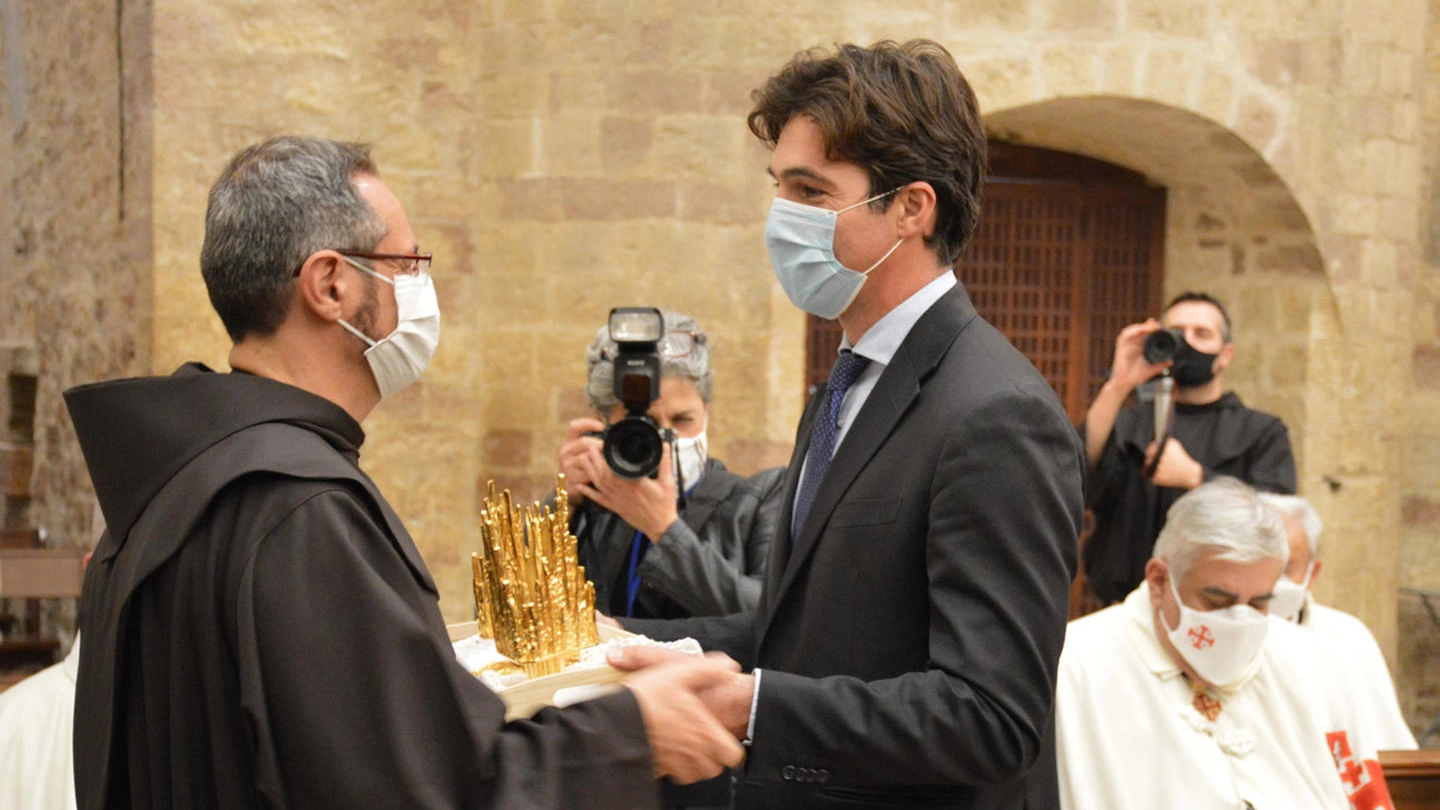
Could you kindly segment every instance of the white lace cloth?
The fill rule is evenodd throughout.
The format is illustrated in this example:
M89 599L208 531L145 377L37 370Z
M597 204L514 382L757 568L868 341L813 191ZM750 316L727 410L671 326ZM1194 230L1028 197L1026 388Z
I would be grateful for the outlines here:
M528 680L522 671L500 673L486 667L510 660L499 652L493 639L482 638L477 634L452 642L456 657L460 664L472 673L479 672L478 678L487 686L497 692ZM567 667L567 671L596 668L608 666L606 659L609 651L634 646L649 646L678 651L698 657L704 653L696 639L688 638L667 642L657 641L641 635L632 635L613 639L582 650L579 662Z

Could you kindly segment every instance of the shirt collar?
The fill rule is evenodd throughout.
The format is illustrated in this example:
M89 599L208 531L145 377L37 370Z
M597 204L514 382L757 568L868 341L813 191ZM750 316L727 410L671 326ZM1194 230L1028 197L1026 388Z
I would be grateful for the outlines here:
M1150 671L1162 680L1169 680L1182 674L1182 670L1158 640L1154 622L1154 611L1149 598L1147 582L1143 582L1127 596L1122 607L1129 615L1130 621L1127 625L1128 636L1132 645Z
M842 338L841 349L849 349L881 366L888 365L913 326L930 307L958 283L952 269L941 274L883 316L860 339L852 348L848 338Z

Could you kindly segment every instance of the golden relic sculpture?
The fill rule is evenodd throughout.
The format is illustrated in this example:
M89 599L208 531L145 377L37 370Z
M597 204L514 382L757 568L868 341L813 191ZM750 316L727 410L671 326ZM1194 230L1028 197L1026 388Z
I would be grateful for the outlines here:
M558 474L554 509L535 503L532 508L515 507L508 489L497 497L494 481L487 482L487 495L481 508L482 553L472 554L473 582L480 636L494 639L497 651L519 665L529 679L561 672L567 664L577 661L581 650L600 643L594 612L594 586L586 578L584 568L578 564L577 538L568 531L569 509L563 474Z

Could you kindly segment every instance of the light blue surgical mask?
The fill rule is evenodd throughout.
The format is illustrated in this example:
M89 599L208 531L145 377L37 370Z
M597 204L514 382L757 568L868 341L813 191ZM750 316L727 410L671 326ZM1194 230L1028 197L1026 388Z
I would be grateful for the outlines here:
M838 215L899 191L899 187L838 210L833 210L794 202L777 197L772 204L766 225L766 243L775 273L783 289L793 304L804 311L822 318L833 319L845 312L858 294L870 272L886 260L904 242L903 238L867 270L859 272L844 267L834 256L834 238Z

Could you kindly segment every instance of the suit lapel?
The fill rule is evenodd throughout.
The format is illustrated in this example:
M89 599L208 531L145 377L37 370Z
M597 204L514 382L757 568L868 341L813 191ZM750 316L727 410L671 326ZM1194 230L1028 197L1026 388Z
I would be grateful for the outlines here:
M880 377L837 450L799 537L794 539L793 550L788 542L773 542L762 603L757 649L781 603L801 574L829 522L831 514L861 471L887 440L957 336L976 314L961 284L957 285L936 302L915 324ZM787 538L800 471L809 444L811 427L825 393L823 386L811 399L802 422L787 477L786 500L782 510L781 530Z

